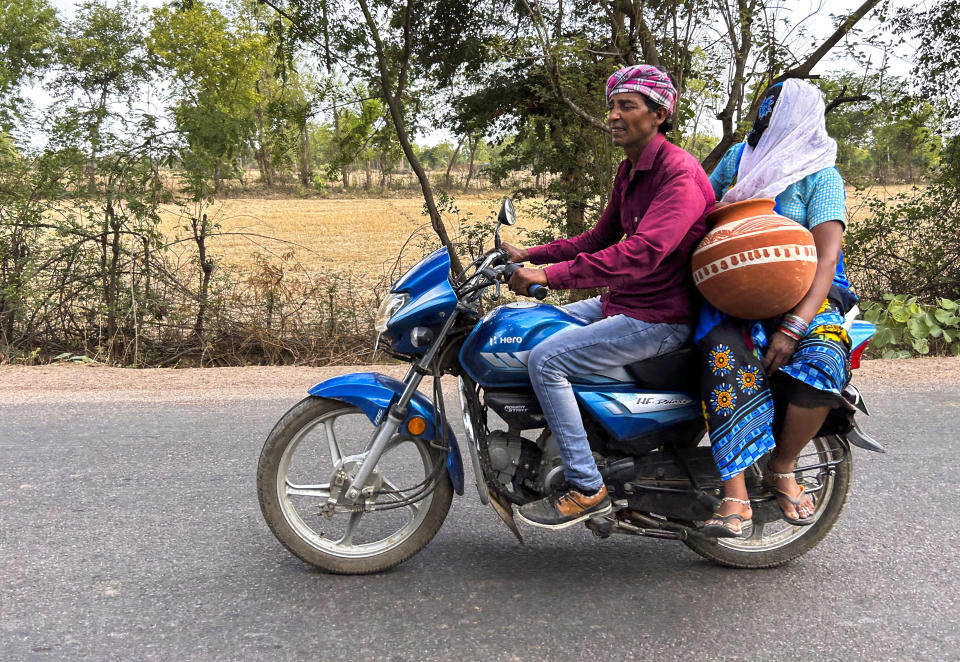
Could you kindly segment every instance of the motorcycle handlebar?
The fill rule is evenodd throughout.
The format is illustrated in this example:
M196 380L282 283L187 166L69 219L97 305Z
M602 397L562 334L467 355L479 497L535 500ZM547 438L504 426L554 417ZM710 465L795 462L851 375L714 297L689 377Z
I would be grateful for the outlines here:
M547 295L548 291L547 288L539 284L534 283L527 288L527 295L542 301ZM521 263L508 263L503 270L505 280L509 280L515 271L523 266Z
M547 295L548 291L547 288L539 284L532 284L528 289L529 296L533 297L539 300L543 300Z

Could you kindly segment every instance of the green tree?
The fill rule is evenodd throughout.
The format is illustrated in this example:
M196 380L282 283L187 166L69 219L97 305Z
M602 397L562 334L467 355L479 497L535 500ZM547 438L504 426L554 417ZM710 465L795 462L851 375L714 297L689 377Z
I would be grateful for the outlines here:
M112 8L103 0L86 0L77 6L75 18L64 25L63 35L56 44L57 75L52 84L56 96L52 114L55 134L75 140L88 153L87 183L88 193L96 192L97 158L113 149L112 140L124 131L129 113L125 112L136 104L138 88L149 79L142 29L136 4L130 0L119 0Z
M198 0L189 3L164 5L154 11L147 41L157 69L170 77L174 123L186 142L180 156L183 167L189 172L194 192L200 198L205 197L207 176L212 178L214 191L219 191L225 178L235 173L241 148L257 134L255 109L264 103L258 90L269 45L266 36L250 31L240 35L233 29L228 18L216 8ZM267 153L263 144L252 147L263 172L271 170L265 163Z
M0 5L0 136L12 130L15 121L22 118L26 103L20 92L22 84L42 74L53 61L53 46L59 26L56 13L47 0L9 0Z
M957 78L960 73L960 0L940 0L936 1L898 9L893 24L901 35L911 38L917 46L915 75L913 81L919 92L928 98L942 100L947 106L947 116L951 123L951 129L955 129L960 120L960 90L956 84Z
M334 178L338 173L343 175L343 181L347 181L349 171L361 163L365 169L365 188L369 189L372 184L371 161L375 155L375 139L385 129L384 107L379 99L369 98L364 88L358 88L353 91L357 101L343 106L338 115L338 122L333 139L335 149L330 156L327 175Z
M435 200L432 185L414 148L411 136L416 130L423 105L427 99L423 72L428 63L423 53L437 40L430 31L431 21L435 16L434 6L407 0L359 0L355 3L325 0L264 0L291 22L294 29L287 35L317 47L317 56L327 62L329 70L335 58L354 79L369 83L386 107L395 136L404 157L417 177L431 224L441 243L449 249L453 271L459 272L462 268Z
M892 108L885 122L879 124L872 129L872 146L874 170L876 181L914 183L927 179L933 174L938 164L943 141L932 128L940 116L927 100L907 97L903 99Z
M426 147L418 147L418 155L425 167L431 170L435 170L445 166L450 160L454 152L455 146L447 142L439 143L438 144Z
M295 162L300 184L305 188L311 185L313 178L313 168L310 157L311 149L311 134L310 121L319 111L319 107L324 99L323 86L312 76L296 70L284 80L284 94L280 103L274 104L271 108L276 129L281 136L279 140L281 150L292 156L291 160ZM277 157L273 160L281 160Z
M837 166L850 183L865 185L875 182L889 183L906 182L913 183L928 179L936 168L942 144L934 129L942 119L941 111L928 100L910 94L911 87L905 79L880 73L866 76L859 72L847 71L818 79L817 84L832 101L827 108L826 120L828 133L838 142Z
M138 108L139 93L149 77L138 7L129 0L120 0L111 7L101 0L88 0L77 6L75 18L64 25L64 33L56 45L57 75L52 85L56 97L50 112L50 140L56 162L63 164L65 176L73 182L79 181L78 173L83 172L83 196L75 200L73 208L66 212L77 229L70 231L83 237L82 244L95 240L99 251L96 272L100 285L96 314L104 322L98 340L108 356L113 356L126 307L127 288L123 287L123 267L130 233L150 236L159 220L155 204L149 204L148 187L158 174L143 137L155 132L155 119Z

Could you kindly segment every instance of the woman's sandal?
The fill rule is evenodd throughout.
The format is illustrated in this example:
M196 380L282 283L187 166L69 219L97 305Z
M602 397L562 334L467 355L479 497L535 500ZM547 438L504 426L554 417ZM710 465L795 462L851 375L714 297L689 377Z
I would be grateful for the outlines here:
M805 489L803 485L798 484L800 491L796 499L790 497L788 493L783 490L778 489L775 484L776 479L789 478L796 478L795 472L785 473L778 473L770 471L766 476L765 481L766 486L774 492L777 499L782 498L791 503L798 514L800 513L800 506L806 495ZM782 518L789 523L795 526L808 526L813 524L818 519L812 512L810 516L802 519L792 518L788 517L781 504L777 502L782 514Z
M723 516L715 512L705 525L700 529L700 533L706 537L723 538L747 538L752 534L753 528L752 518L748 519L739 514L734 514ZM724 497L721 502L733 502L748 506L750 505L749 500L744 500L731 497ZM739 520L740 525L738 530L734 530L731 525L735 520Z

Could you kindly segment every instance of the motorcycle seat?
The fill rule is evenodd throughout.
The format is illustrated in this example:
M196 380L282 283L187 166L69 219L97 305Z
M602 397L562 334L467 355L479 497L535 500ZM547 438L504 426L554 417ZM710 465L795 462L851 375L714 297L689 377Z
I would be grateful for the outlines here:
M651 390L684 391L697 393L699 388L698 351L692 343L683 346L676 350L624 366L627 371L640 387Z

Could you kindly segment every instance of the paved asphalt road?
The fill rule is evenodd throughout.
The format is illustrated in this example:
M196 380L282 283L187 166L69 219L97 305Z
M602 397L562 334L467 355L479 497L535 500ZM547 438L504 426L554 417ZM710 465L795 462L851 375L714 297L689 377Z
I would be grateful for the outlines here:
M786 567L764 571L733 571L713 566L677 542L619 537L599 542L582 529L561 533L527 530L527 544L520 547L493 513L478 503L473 487L455 501L440 534L417 556L389 573L363 577L332 576L312 570L279 546L262 521L255 494L255 466L261 444L273 423L295 400L245 400L195 403L0 406L0 660L588 660L675 659L820 660L960 660L957 551L960 454L956 432L960 392L934 389L866 393L874 413L864 426L890 449L885 456L858 451L851 498L840 524L817 549Z

